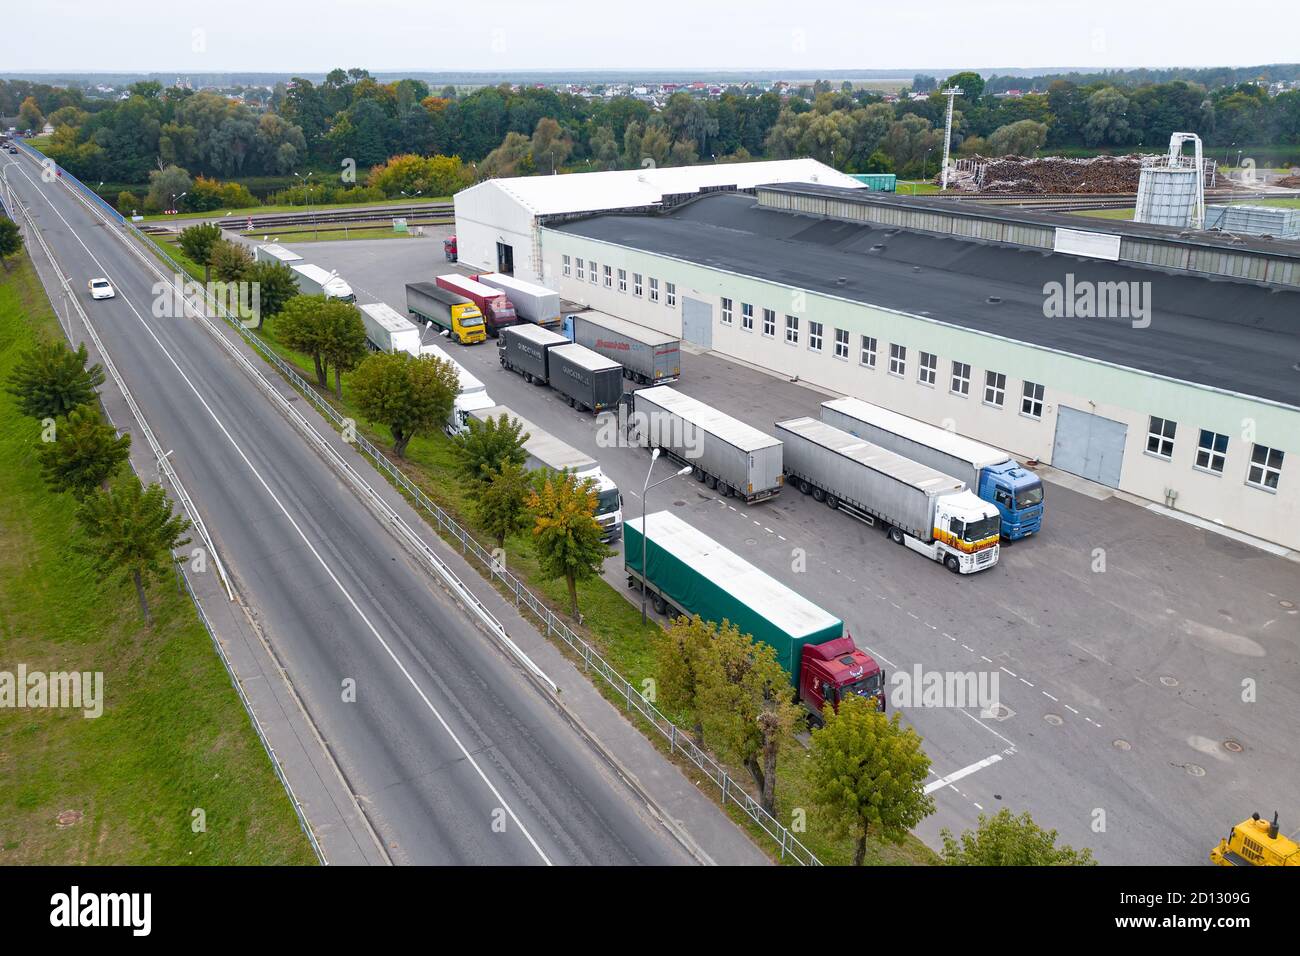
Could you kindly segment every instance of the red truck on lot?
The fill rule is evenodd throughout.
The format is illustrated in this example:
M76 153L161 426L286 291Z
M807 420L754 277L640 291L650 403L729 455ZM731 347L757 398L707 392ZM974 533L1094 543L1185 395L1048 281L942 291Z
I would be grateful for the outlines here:
M438 275L434 280L439 287L469 299L477 305L484 319L490 337L497 337L501 328L518 324L520 320L517 316L513 305L505 294L470 277L457 273Z

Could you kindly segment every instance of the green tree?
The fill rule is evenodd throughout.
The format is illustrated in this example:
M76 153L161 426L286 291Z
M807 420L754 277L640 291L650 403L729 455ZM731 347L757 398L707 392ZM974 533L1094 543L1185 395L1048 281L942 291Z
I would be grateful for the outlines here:
M1009 809L1003 808L990 818L980 813L975 831L966 830L956 839L946 828L941 831L944 861L950 865L981 866L1089 866L1097 864L1089 849L1076 850L1066 844L1056 846L1057 830L1043 831L1026 812L1015 818Z
M502 463L500 470L491 472L484 481L476 483L475 500L477 517L480 525L486 533L492 535L498 548L504 548L507 538L526 529L529 523L527 507L529 494L532 489L532 476L522 465L508 460Z
M487 480L492 474L501 472L507 463L523 465L528 457L522 446L531 436L522 430L521 421L503 413L495 419L488 417L482 421L472 417L467 420L466 429L456 436L455 449L460 471L469 480L478 482Z
M96 490L84 499L76 515L87 540L77 548L91 557L98 571L106 577L124 576L134 583L142 615L147 622L151 621L145 586L152 580L160 580L175 563L172 551L189 543L189 538L182 536L189 527L188 519L173 514L171 504L160 485L152 484L146 489L133 473L107 490Z
M17 253L22 249L23 243L22 235L17 226L10 218L0 218L0 262L3 262L5 271L9 272L8 257Z
M204 279L206 283L210 278L211 263L210 258L216 243L221 241L221 228L215 224L205 223L192 226L180 231L177 240L183 252L192 260L204 265Z
M359 409L365 417L388 426L394 441L394 453L402 459L411 438L434 432L446 422L459 388L459 377L451 362L426 356L418 359L404 352L373 354L364 360L352 375L351 390Z
M569 592L571 616L579 617L577 582L599 575L604 560L614 553L602 540L602 529L594 517L598 502L595 483L591 478L580 480L569 471L546 476L529 495L528 507L534 518L533 534L541 571L546 578L564 578Z
M824 726L813 732L811 749L813 800L838 832L847 832L855 841L854 866L863 864L869 833L900 843L909 829L934 810L934 800L923 792L931 761L921 748L921 739L911 727L902 727L898 713L889 718L877 710L872 700L849 694L840 703L837 711L827 711Z
M689 712L693 715L693 735L698 746L704 746L703 728L697 696L704 653L716 633L716 625L702 620L697 614L689 618L682 616L673 621L668 630L654 640L657 682L657 700L666 709Z
M749 771L760 794L760 803L769 814L775 814L777 761L782 749L790 744L802 711L793 703L790 676L778 662L774 648L740 632L736 626L724 621L700 652L696 695L704 737L723 757L736 760Z
M206 265L211 265L211 276L220 282L237 282L245 279L253 266L253 259L246 247L227 240L220 239L211 245Z
M173 201L179 209L184 207L181 196L189 191L192 185L192 181L187 170L173 164L149 172L149 185L145 201L146 209L156 213L173 208Z
M557 121L550 117L544 117L538 121L530 146L530 152L534 167L541 172L555 172L566 162L573 149L572 140L565 134Z
M97 388L105 381L104 369L97 364L87 368L88 353L83 343L75 352L61 341L38 345L22 355L11 374L7 391L18 399L18 408L23 414L39 419L65 417L72 409L95 401Z
M273 318L279 315L290 300L299 294L293 272L289 266L279 262L264 261L255 263L249 268L246 279L257 286L259 307L258 326L267 318Z
M342 400L341 383L341 373L355 370L369 352L365 327L359 309L353 304L330 300L321 314L322 326L321 354L324 362L333 367L336 399Z
M42 113L34 96L28 96L22 102L19 109L19 124L22 129L30 129L37 133L41 132L45 121Z
M57 491L67 491L77 498L83 498L99 486L106 486L108 480L128 458L131 442L130 435L119 436L113 427L104 422L95 406L87 404L71 410L67 416L57 419L54 432L55 440L39 444L36 449L39 465L46 482Z

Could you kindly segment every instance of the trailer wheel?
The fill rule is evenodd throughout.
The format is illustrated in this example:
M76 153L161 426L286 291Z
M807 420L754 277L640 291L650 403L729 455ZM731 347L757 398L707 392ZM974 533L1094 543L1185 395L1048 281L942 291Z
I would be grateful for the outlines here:
M812 487L810 483L803 479L798 479L798 488L803 494L808 495L812 493Z
M634 376L632 370L625 367L623 370L623 377L628 380L633 380Z
M888 529L888 535L892 541L900 546L904 544L904 533L897 527L890 526Z
M706 475L706 485L710 490L714 490L718 488L718 483L717 478L711 475Z
M958 559L955 555L950 554L946 556L944 562L946 567L953 573L960 573L960 563Z
M697 481L703 483L706 477L705 473L702 468L695 466L693 469L693 474Z
M826 499L825 491L819 487L814 487L812 491L812 496L816 501L821 502Z
M531 373L526 372L522 374L526 383L532 384L533 380Z
M838 498L828 493L825 497L825 504L833 510L838 510L839 506Z
M651 603L657 613L662 614L666 612L667 607L666 603L661 594L652 591L651 598Z
M732 497L736 494L735 490L731 485L723 483L724 484L720 484L721 492L723 496L728 498Z

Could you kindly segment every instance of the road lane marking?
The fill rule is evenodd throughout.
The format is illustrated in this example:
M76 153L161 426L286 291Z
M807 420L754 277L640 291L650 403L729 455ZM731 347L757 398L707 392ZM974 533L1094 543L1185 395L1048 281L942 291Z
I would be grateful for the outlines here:
M121 298L170 362L255 477L290 523L324 570L376 639L499 803L519 828L543 862L550 867L552 862L485 773L472 755L385 640L305 534L301 528L199 391L136 308L123 287ZM105 278L110 278L109 273L56 206L23 169L18 171L28 180L87 253Z
M945 786L951 786L954 782L1003 760L1002 754L994 754L977 762L960 769L925 786L924 793L928 795ZM957 789L952 786L953 791Z

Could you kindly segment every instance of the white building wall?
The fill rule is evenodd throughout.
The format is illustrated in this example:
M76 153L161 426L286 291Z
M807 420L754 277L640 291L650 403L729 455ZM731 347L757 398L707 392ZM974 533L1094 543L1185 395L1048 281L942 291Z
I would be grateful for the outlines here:
M1020 458L1052 463L1058 409L1062 405L1125 423L1127 430L1120 489L1164 505L1168 490L1177 493L1175 508L1289 547L1296 545L1294 529L1300 525L1300 409L1175 381L898 312L894 312L552 230L543 229L543 261L563 297L670 334L682 335L681 299L688 295L713 307L712 349L720 354L843 394L858 397L1009 451ZM1245 484L1252 448L1255 442L1285 451L1281 480L1275 493ZM1223 474L1211 474L1194 467L1201 428L1230 437ZM1177 423L1172 459L1167 461L1147 453L1149 418L1154 415ZM1037 420L1021 413L1022 385L1027 381L1044 385L1043 414ZM1004 405L998 409L982 402L986 371L1006 374ZM961 397L949 389L953 360L971 365L970 395ZM936 383L932 386L917 380L922 350L937 355ZM877 339L875 368L860 364L860 337L865 334ZM906 366L902 377L889 372L890 344L906 347ZM823 323L822 351L809 349L809 321ZM785 342L785 315L799 317L799 344ZM834 330L849 333L848 358L835 357ZM763 308L776 311L776 335L763 335ZM754 305L754 331L742 329L743 302ZM731 325L721 320L721 298L734 301ZM649 300L649 278L660 280L660 301ZM676 306L667 306L666 283L676 284ZM618 291L618 269L627 270L628 292ZM643 296L633 295L635 274L643 275ZM577 281L576 259L584 259L584 280ZM612 287L604 286L603 267L611 266ZM597 283L590 282L590 261L598 263Z
M455 223L459 261L463 264L482 271L495 272L499 269L497 243L501 242L513 247L515 276L526 281L543 284L535 251L536 235L532 213L494 181L490 180L460 192L455 197Z

